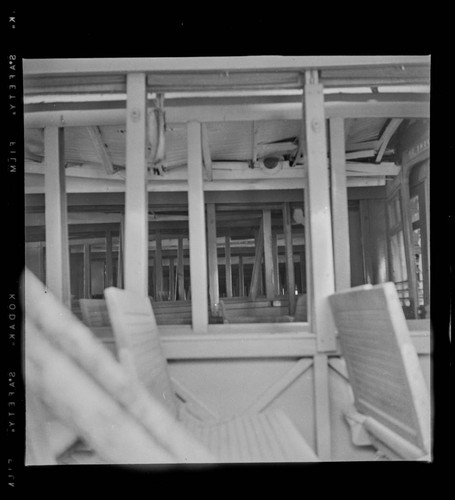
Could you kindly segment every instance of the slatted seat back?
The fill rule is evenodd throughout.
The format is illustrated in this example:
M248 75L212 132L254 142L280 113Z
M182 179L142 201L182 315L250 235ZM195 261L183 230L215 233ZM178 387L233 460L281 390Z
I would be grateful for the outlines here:
M85 324L90 327L101 327L110 325L110 321L106 303L104 299L79 299L80 308L81 308L82 319Z
M417 354L413 344L394 284L390 282L373 286L367 285L336 293L329 297L343 355L346 361L349 378L354 394L356 409L363 415L371 417L373 423L380 429L385 428L391 430L398 440L408 443L429 454L430 440L430 405L428 392Z
M112 287L105 289L104 293L114 334L119 350L119 358L125 360L124 355L128 356L127 362L130 368L134 369L136 375L154 397L161 401L174 416L178 414L177 402L168 371L167 361L163 354L159 339L159 334L152 306L148 297L141 297L121 289Z
M77 436L83 438L95 455L94 459L80 463L109 463L126 464L153 463L212 462L216 459L152 396L140 382L133 383L128 373L93 335L89 328L77 319L27 268L24 273L25 304L25 373L27 416L26 439L26 458L29 465L61 464L47 438L48 422L43 408Z

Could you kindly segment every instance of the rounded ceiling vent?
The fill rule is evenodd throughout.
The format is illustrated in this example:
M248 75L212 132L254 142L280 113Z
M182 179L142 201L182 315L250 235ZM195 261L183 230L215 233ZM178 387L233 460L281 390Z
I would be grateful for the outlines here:
M275 169L279 164L281 160L281 158L276 156L271 156L263 159L263 163L265 167L266 168L272 170L270 169Z

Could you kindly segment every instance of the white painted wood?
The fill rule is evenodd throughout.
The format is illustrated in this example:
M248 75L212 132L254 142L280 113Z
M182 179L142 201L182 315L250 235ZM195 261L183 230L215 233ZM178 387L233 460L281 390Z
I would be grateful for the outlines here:
M345 143L344 120L341 118L334 118L329 121L330 125L330 162L331 192L332 220L334 255L335 279L335 290L341 290L350 287L351 278L350 263L349 228L345 160Z
M211 182L212 179L212 163L210 149L208 134L207 125L206 123L202 123L201 127L202 139L202 144L203 162L205 169L206 179Z
M381 137L380 142L381 140L381 145L376 156L375 161L376 163L380 163L388 145L393 135L396 131L403 121L403 119L392 119L388 124Z
M271 216L271 210L263 210L263 234L265 277L265 288L267 298L272 299L275 295L275 285L273 263L272 237Z
M251 404L246 410L245 413L256 413L264 410L268 406L283 392L299 377L313 365L312 359L302 358L294 364L292 368L288 371L274 383L270 386L260 395L258 399Z
M208 319L207 274L207 262L205 225L205 214L203 184L203 165L201 141L201 124L197 122L189 122L187 126L188 160L188 202L189 224L190 262L191 290L193 327L194 333L202 333L207 331Z
M70 280L68 234L66 190L65 185L64 144L64 129L54 127L47 127L44 131L44 147L47 167L45 177L45 229L46 251L46 283L50 290L66 305L70 305Z
M105 170L108 175L114 174L114 167L110 156L108 152L102 137L101 132L98 126L88 126L87 131L93 143L94 147Z
M325 353L317 352L314 357L314 373L315 395L315 409L316 435L317 453L321 460L328 461L331 459L331 436L330 413L329 387L328 366L328 358Z
M283 208L283 226L285 242L286 275L287 288L289 304L289 314L293 317L295 310L295 284L294 265L293 250L292 229L292 225L290 207L289 203L284 203Z
M332 237L332 226L330 210L329 179L327 160L327 151L323 102L323 85L317 84L317 73L307 73L304 91L304 122L308 165L306 190L305 194L308 210L305 211L306 220L309 231L306 235L306 245L310 247L310 259L307 271L311 278L309 291L308 295L312 297L310 321L313 329L317 334L318 348L321 352L333 350L335 346L335 329L327 297L334 292L334 271Z
M125 203L124 278L125 288L140 295L148 296L148 199L146 185L147 172L146 155L147 140L146 121L146 98L145 73L132 73L127 76L127 117L126 150L126 184Z
M155 269L155 300L160 301L162 297L161 298L161 293L163 290L163 271L162 248L162 243L161 232L158 230L156 230L155 235L155 240L156 244L155 253L154 265Z
M205 106L187 106L180 108L167 108L166 113L168 124L187 123L191 121L211 122L230 121L292 120L301 120L301 107L299 102L293 103L246 104L235 104L228 106L209 105ZM342 117L347 118L430 118L430 107L428 102L414 102L404 101L382 102L378 101L360 102L332 102L325 103L325 110L326 118ZM28 128L80 126L124 125L126 120L125 109L92 109L83 111L73 110L29 112L24 114L24 126Z
M216 207L214 203L207 203L207 243L209 279L209 284L210 306L212 314L216 314L219 301L219 280L218 265L217 248L216 225Z
M232 284L232 263L231 254L230 233L228 229L228 233L225 237L225 262L226 284L226 293L227 297L233 297Z

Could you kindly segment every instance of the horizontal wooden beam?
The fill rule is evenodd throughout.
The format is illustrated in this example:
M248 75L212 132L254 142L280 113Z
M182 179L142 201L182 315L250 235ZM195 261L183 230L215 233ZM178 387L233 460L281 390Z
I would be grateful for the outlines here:
M286 120L301 120L301 102L292 102L246 103L236 104L212 104L208 103L180 106L167 106L166 111L167 124L184 123L191 121L208 122L231 121ZM429 102L416 98L415 102L408 100L390 102L378 100L352 102L348 101L326 101L324 106L326 118L338 117L351 118L427 118L431 115ZM66 126L124 125L126 118L126 112L125 108L107 109L64 109L57 111L47 111L25 112L24 117L24 127L29 128L40 128L48 126L68 127Z

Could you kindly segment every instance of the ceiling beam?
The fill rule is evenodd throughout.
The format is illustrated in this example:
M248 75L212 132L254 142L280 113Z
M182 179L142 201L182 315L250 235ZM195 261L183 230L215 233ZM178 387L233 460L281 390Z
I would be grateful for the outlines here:
M384 131L380 139L381 145L375 159L375 163L380 163L388 145L392 137L396 131L403 121L403 119L391 119Z

